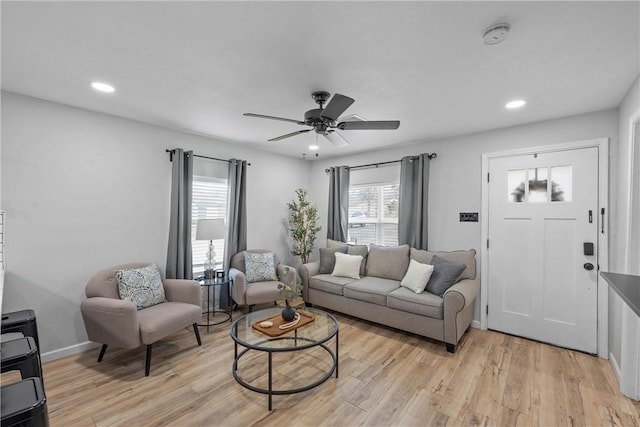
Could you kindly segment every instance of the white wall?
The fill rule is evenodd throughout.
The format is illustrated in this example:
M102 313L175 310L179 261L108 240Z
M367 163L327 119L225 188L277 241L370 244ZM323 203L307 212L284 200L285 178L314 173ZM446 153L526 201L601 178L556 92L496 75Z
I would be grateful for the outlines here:
M339 165L357 165L396 160L406 155L414 155L426 152L437 153L437 158L431 161L429 199L429 250L450 250L474 248L478 252L477 261L479 278L481 235L480 223L459 223L459 212L481 212L481 155L484 153L606 137L610 138L612 146L617 142L618 125L616 109L593 113L451 138L408 145L396 148L325 160L314 161L311 166L310 177L310 195L317 204L321 218L326 218L328 199L328 177L324 171L327 167ZM476 304L475 320L479 321L479 298ZM320 242L324 241L326 234L324 227L319 237ZM376 173L374 168L368 173Z
M2 206L6 210L9 227L6 234L8 271L5 278L3 312L32 308L36 310L43 354L87 341L79 309L87 280L98 270L122 263L138 261L157 261L164 270L168 235L171 163L165 149L177 147L194 150L196 154L226 159L234 157L248 160L251 164L247 173L248 247L272 249L283 260L291 262L283 221L287 215L286 203L293 198L295 188L307 186L308 162L272 154L238 145L175 131L11 93L2 92Z
M431 162L429 247L436 250L480 249L480 223L459 223L458 212L480 212L481 153L603 137L611 138L611 171L617 170L618 117L616 109L441 140L422 142L390 149L312 162L279 156L237 145L9 93L2 92L2 206L7 212L9 227L7 234L7 270L3 312L33 307L37 312L44 353L85 342L86 337L79 309L87 279L100 268L137 260L155 260L164 265L166 254L170 182L170 163L164 148L181 147L202 155L223 158L239 157L252 162L248 174L248 246L271 248L284 260L296 265L288 251L284 221L287 215L286 205L298 187L307 188L320 213L322 229L318 242L324 242L329 180L323 169L336 165L355 165L399 159L403 156L435 151L439 157ZM612 229L612 260L616 257L617 240ZM616 199L617 179L612 179L610 197Z
M619 238L609 243L613 250L610 265L610 271L620 273L632 273L631 266L627 266L626 259L628 254L630 241L627 237L629 233L629 203L631 176L630 164L631 130L631 123L640 111L640 76L630 88L620 105L618 109L618 127L619 139L616 152L614 153L616 166L611 168L611 178L617 188L618 197L611 200L616 209L611 209L614 214L610 223L612 230ZM609 290L608 320L609 324L609 345L610 357L615 365L619 366L621 353L621 335L622 325L623 301L615 295L613 290ZM640 236L628 236L632 239L639 239ZM640 191L635 188L636 198ZM635 166L640 168L640 164Z

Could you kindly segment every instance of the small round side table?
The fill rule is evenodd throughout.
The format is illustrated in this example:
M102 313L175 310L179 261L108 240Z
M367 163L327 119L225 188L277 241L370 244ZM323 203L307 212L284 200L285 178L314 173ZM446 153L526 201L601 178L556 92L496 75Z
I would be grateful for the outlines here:
M227 276L223 278L199 279L200 286L207 289L207 307L206 311L207 317L207 323L202 324L198 324L198 326L206 326L208 333L210 326L218 325L232 320L231 303L231 293L230 288L233 283L233 279ZM230 306L224 310L216 310L216 302L215 287L220 287L221 293L225 288L223 285L226 285L226 291L228 295L228 299ZM217 312L225 315L224 319L217 321L212 321L212 313L214 319ZM210 298L210 293L213 289L213 299Z

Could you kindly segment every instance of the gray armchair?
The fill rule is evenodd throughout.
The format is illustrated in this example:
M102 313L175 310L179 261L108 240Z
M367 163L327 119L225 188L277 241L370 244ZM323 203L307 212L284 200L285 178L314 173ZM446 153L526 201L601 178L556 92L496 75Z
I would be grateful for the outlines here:
M145 376L149 376L152 347L153 343L174 333L187 326L192 325L198 344L202 345L197 324L201 315L201 286L193 280L163 279L164 290L167 301L138 311L134 303L119 299L118 284L115 275L115 271L149 266L149 263L137 263L117 266L103 270L95 274L86 285L86 299L81 304L81 311L89 340L103 344L98 359L100 363L108 345L130 349L146 344Z
M232 292L232 297L236 304L242 306L247 305L250 313L255 304L261 304L275 301L282 298L277 285L281 283L289 286L295 283L296 279L296 270L292 267L281 264L274 253L274 258L276 269L276 274L279 280L275 281L264 281L251 283L247 283L245 274L246 270L244 258L244 252L255 253L265 253L273 251L261 249L242 251L236 254L231 258L229 276L233 279Z

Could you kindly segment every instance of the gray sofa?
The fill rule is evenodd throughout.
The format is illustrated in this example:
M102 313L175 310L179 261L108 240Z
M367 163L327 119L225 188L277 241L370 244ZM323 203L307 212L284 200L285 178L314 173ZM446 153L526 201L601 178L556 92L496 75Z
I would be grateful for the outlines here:
M320 274L320 261L311 262L300 266L299 271L303 286L303 297L306 304L319 306L388 326L445 342L447 351L454 353L461 338L472 322L476 297L479 293L480 286L476 276L475 250L444 252L435 252L413 249L405 245L397 247L386 247L371 245L371 249L365 254L360 271L360 279L333 276L327 273ZM400 282L406 273L411 259L424 264L431 264L434 255L448 262L467 265L456 283L445 291L442 298L427 291L416 293L409 289L400 286ZM366 246L347 246L347 253L362 254ZM330 240L330 246L337 247L341 244Z

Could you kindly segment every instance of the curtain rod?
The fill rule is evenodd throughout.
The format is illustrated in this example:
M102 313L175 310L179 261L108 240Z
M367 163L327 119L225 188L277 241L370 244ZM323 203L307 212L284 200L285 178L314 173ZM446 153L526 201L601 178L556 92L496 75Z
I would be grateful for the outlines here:
M375 167L376 168L380 166L391 164L399 163L403 160L396 160L392 161L389 161L362 165L352 166L347 167L352 170L354 169L371 168ZM427 157L431 160L436 158L438 154L434 153L430 153ZM418 158L418 156L414 156L410 158L413 159L411 160ZM330 172L330 169L325 169L325 172L328 173Z
M227 162L227 163L231 161L231 159L221 159L213 157L204 156L195 154L193 154L193 157L197 157L212 160L218 161ZM172 161L172 158L175 151L175 149L166 149L165 151L169 153L170 153L170 161ZM247 163L248 166L252 165L250 164L252 163Z

